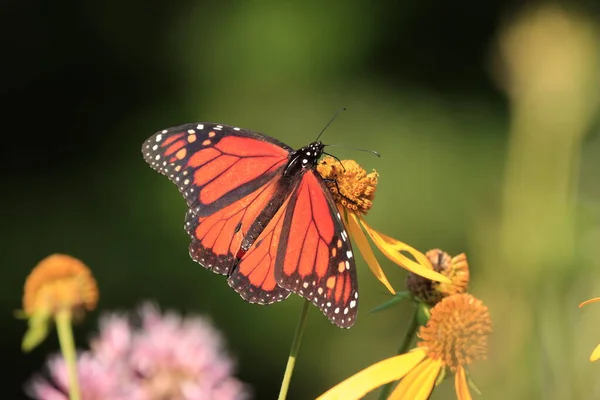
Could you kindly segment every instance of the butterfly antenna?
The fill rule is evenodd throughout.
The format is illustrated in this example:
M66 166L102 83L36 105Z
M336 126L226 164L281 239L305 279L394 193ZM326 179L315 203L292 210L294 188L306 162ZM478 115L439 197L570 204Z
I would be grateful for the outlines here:
M359 151L368 152L373 154L380 158L382 158L381 157L380 153L374 150L369 149L359 148L348 146L332 144L328 144L330 145L324 145L328 147L333 147L346 148L355 150Z
M319 139L324 132L331 124L341 112L346 110L346 108L344 106L336 111L334 115L331 119L322 130L317 137L315 141L315 142L319 140Z

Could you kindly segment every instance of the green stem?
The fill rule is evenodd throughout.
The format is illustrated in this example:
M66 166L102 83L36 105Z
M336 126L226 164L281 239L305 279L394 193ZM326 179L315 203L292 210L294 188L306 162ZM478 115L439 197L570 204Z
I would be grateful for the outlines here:
M300 346L306 320L310 304L309 300L305 300L298 321L289 356L280 390L278 400L282 400L286 399L297 356Z
M402 354L407 352L416 334L418 327L417 314L418 316L418 307L415 307L415 310L407 328L402 342L397 354ZM379 400L383 400L387 398L392 388L394 382L390 382L383 386L379 396Z
M69 400L80 400L81 398L77 372L77 356L72 332L71 323L72 318L70 309L63 309L58 312L55 318L60 345L62 354L66 363L68 376Z

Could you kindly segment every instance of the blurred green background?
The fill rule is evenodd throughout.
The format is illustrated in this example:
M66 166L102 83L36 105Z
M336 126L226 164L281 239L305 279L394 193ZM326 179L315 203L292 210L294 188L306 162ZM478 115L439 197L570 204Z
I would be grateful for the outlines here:
M380 183L369 223L377 229L422 250L441 248L452 254L467 252L472 272L471 292L489 305L495 328L488 360L474 365L470 370L485 399L600 399L600 364L587 361L592 348L600 342L600 306L576 307L582 300L600 295L600 148L598 103L600 91L600 4L595 0L568 3L569 8L536 1L525 8L515 1L409 2L232 1L228 2L184 1L27 2L10 0L0 5L3 58L0 90L3 105L2 218L0 349L4 365L2 399L23 398L22 384L43 366L46 356L58 349L56 334L28 355L19 351L25 324L12 316L19 307L24 279L40 259L57 251L81 258L93 271L100 287L100 307L75 329L78 345L84 349L102 311L132 308L147 298L166 308L208 315L223 332L238 362L240 378L252 386L257 399L276 398L302 301L296 296L269 308L247 304L219 277L203 269L188 257L188 238L182 227L186 207L174 185L144 164L140 144L155 131L178 124L197 121L219 122L264 132L298 148L313 140L338 107L348 108L325 133L324 142L379 150L383 158L345 149L332 149L339 158L354 158L367 169L380 172ZM410 304L372 315L369 310L386 300L385 290L358 258L361 301L357 325L347 331L336 328L312 308L288 398L309 399L370 364L395 354L411 311ZM379 256L395 289L403 291L405 272ZM451 379L437 388L431 399L455 398Z

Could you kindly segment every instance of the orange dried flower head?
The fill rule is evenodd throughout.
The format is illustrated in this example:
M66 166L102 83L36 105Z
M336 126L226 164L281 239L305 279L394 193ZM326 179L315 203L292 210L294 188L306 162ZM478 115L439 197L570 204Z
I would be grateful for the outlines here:
M418 335L421 341L417 344L421 348L426 349L428 357L434 360L439 360L444 366L449 368L454 372L475 361L485 359L487 352L487 340L492 331L492 323L488 308L479 300L468 294L458 294L443 298L436 306L431 309L431 315L428 323L420 328Z
M436 282L410 272L407 276L406 280L408 289L411 294L423 302L432 306L438 303L442 298L456 294L466 293L468 289L469 279L469 269L466 255L462 253L454 257L439 249L429 250L425 255L430 261L435 271L440 273L450 279L450 282Z
M59 310L67 308L75 312L80 312L84 310L93 310L96 306L98 299L98 288L91 272L81 261L71 256L60 254L54 254L44 259L35 267L26 280L23 299L23 309L27 315L33 315L37 312L56 314Z
M374 171L368 174L355 160L339 160L327 155L317 166L317 171L325 181L332 194L338 210L343 219L347 229L372 272L392 294L396 293L384 273L370 246L365 232L381 252L391 261L409 271L433 280L449 282L448 278L434 271L428 258L418 250L400 241L375 230L366 222L364 215L371 209L378 182L378 173Z
M331 180L327 184L334 197L335 201L354 213L361 215L367 213L371 208L378 182L378 173L374 171L368 174L355 160L343 160L339 161L332 157L326 155L317 166L317 170L322 177Z

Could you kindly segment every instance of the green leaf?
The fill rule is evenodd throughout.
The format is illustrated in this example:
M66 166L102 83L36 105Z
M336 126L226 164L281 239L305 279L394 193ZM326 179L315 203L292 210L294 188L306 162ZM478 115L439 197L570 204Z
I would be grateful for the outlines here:
M23 320L27 320L29 317L29 315L23 310L15 310L13 314L13 316L17 319Z
M399 303L403 300L410 297L410 292L406 291L401 291L403 292L397 292L391 299L380 305L370 311L372 313L378 312L389 308Z
M36 347L47 337L50 323L50 313L41 312L34 314L29 318L28 325L28 329L25 334L21 345L22 351L27 352L31 351Z
M467 374L467 380L468 384L474 392L475 392L479 395L483 395L482 394L481 390L477 387L470 377Z
M438 376L435 383L435 387L442 383L442 382L447 376L445 367L441 368L441 371Z
M419 302L417 308L417 320L419 325L426 325L429 320L430 316L430 311L431 307L425 303Z

